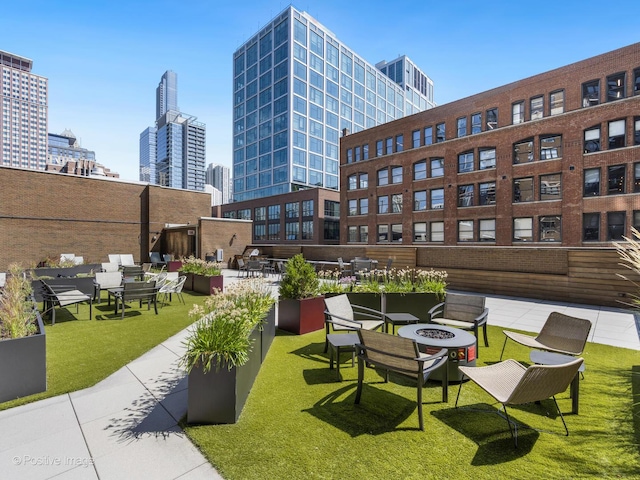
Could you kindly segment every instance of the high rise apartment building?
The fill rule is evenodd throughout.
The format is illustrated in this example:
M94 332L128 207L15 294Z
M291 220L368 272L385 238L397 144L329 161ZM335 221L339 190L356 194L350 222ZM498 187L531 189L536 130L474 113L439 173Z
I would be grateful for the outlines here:
M206 136L206 125L197 121L197 117L179 112L177 101L177 74L172 71L165 71L156 90L156 118L155 127L149 127L140 134L139 167L140 180L169 187L203 191L205 182Z
M211 185L221 192L221 202L216 204L226 204L230 202L230 170L227 166L219 165L209 164L206 173L205 183Z
M381 62L376 66L370 64L337 39L334 34L308 14L289 6L236 51L233 56L233 195L236 202L312 187L339 188L339 137L343 131L356 132L433 107L433 82L404 55L391 62ZM364 158L368 158L369 151L358 152Z
M0 151L1 165L25 168L37 170L45 170L47 154L48 112L48 79L39 75L31 73L33 63L30 59L6 52L0 50L0 76L2 80L2 107L0 111L0 123L2 127L2 141L0 145Z
M51 171L83 176L106 176L115 178L119 178L119 174L112 172L101 164L96 162L95 152L82 147L73 132L67 129L60 134L48 133L48 148L46 170Z

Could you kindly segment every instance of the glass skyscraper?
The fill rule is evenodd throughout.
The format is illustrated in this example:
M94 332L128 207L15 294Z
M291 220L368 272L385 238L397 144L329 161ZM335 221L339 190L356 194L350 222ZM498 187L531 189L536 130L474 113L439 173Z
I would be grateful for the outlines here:
M364 60L340 41L326 28L306 13L289 6L236 51L233 56L233 181L234 200L240 201L294 191L298 189L318 186L338 190L339 138L343 131L355 132L433 107L433 82L404 55L391 62L380 62L376 67Z
M169 111L179 111L179 108L177 104L177 74L169 69L162 76L156 91L156 119L158 119Z

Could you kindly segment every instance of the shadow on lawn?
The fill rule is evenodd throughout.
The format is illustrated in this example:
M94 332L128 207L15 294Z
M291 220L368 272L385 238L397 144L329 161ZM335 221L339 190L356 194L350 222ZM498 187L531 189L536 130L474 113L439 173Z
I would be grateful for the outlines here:
M514 442L510 434L507 422L494 406L484 404L465 405L458 408L454 407L430 412L434 417L476 443L479 447L471 463L476 466L487 465L492 465L509 462L527 455L531 451L539 436L539 432L530 428L525 424L518 422L518 447L514 448Z

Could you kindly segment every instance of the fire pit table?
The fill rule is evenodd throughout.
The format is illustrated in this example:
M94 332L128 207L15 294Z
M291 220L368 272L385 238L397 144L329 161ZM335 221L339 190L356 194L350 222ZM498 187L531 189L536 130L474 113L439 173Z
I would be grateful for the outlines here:
M422 347L427 354L432 354L436 353L443 348L447 348L449 352L448 375L450 382L461 382L463 375L459 370L457 366L475 366L476 362L476 344L477 340L474 335L463 330L451 327L431 324L413 324L404 326L398 329L398 336L412 339ZM439 368L431 374L430 378L436 380L442 381L442 375Z

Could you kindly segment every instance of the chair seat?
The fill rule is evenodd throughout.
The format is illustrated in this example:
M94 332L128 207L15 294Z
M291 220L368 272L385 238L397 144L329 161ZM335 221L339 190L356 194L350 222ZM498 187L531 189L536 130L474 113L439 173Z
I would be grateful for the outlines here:
M479 367L472 367L460 366L458 367L461 372L476 383L501 403L505 403L509 398L514 389L526 371L526 367L512 359L491 365Z
M63 307L81 302L90 300L90 296L84 293L79 290L71 290L56 294L59 306Z
M474 330L474 324L466 321L461 321L452 319L442 318L432 318L431 321L435 323L465 330ZM478 324L482 326L482 323Z
M555 349L541 343L535 338L530 335L524 334L519 333L511 331L503 330L505 336L525 346L542 350L555 352L570 355L575 355L581 352L572 352L560 349Z
M361 327L367 330L373 330L381 327L384 323L383 321L373 320L357 320ZM334 331L353 331L354 329L353 325L346 322L342 325L339 320L333 320L332 325Z

